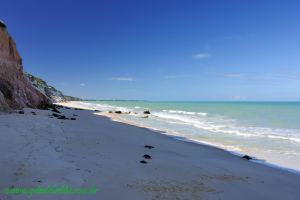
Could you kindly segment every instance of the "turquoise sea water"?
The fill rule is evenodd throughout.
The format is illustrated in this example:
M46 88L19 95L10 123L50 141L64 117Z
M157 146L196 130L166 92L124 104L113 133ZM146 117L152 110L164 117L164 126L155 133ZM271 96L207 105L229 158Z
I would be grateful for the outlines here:
M94 109L98 109L103 111L116 110L131 112L131 114L123 114L119 116L123 119L138 125L164 131L168 134L177 136L196 141L215 145L228 150L252 155L256 157L281 166L300 170L300 102L163 102L141 101L86 101L81 103ZM150 110L151 114L148 118L142 118L144 110Z

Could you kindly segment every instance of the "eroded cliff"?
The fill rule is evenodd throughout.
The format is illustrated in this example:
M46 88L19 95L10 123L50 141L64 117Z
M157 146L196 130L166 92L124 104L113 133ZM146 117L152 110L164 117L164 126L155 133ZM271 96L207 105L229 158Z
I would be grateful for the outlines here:
M24 76L23 72L22 59L19 54L17 50L16 45L14 41L8 32L5 24L0 20L0 110L17 109L25 107L39 108L43 108L50 104L51 102L46 96L32 86Z

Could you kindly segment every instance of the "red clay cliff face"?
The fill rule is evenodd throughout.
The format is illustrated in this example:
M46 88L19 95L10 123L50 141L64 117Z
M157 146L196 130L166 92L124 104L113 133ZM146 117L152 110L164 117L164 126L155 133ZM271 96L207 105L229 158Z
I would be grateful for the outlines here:
M51 103L49 99L40 92L34 88L32 86L25 78L23 74L22 60L16 48L16 45L12 38L7 31L6 27L0 20L0 110L17 109L25 107L40 108L45 107Z

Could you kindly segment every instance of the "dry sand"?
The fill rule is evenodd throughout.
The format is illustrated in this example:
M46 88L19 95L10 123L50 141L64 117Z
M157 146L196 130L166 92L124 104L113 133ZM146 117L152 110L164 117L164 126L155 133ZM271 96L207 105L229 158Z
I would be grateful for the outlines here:
M12 113L8 114L0 113L0 154L0 199L87 199L108 200L126 199L130 200L153 199L231 199L241 199L300 200L300 176L295 174L249 161L217 148L176 140L164 135L147 129L113 121L109 118L97 115L95 111L67 109L63 108L59 110L69 118L76 114L76 120L65 120L48 117L53 112L39 110L25 109L25 114ZM50 186L68 186L74 188L88 188L95 186L98 190L96 194L84 195L34 195L30 198L24 195L5 196L2 189L17 187L29 188ZM144 159L143 154L151 155L152 159ZM147 149L143 145L153 145L154 149ZM139 163L142 160L146 160L146 164ZM31 111L37 112L35 116Z

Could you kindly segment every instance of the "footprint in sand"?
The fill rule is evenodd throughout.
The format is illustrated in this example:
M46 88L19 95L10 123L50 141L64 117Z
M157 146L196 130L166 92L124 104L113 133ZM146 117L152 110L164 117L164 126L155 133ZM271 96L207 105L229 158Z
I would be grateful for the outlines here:
M145 159L152 159L152 157L150 155L146 154L144 154L143 157ZM156 148L153 146L149 145L145 145L144 148L151 149ZM145 164L148 162L144 160L143 160L141 161L140 162L140 163Z
M63 150L60 146L56 146L55 149L56 152L63 152Z
M18 177L23 175L24 173L24 166L26 165L22 164L21 163L21 167L18 167L16 171L15 173L14 171L14 175Z

